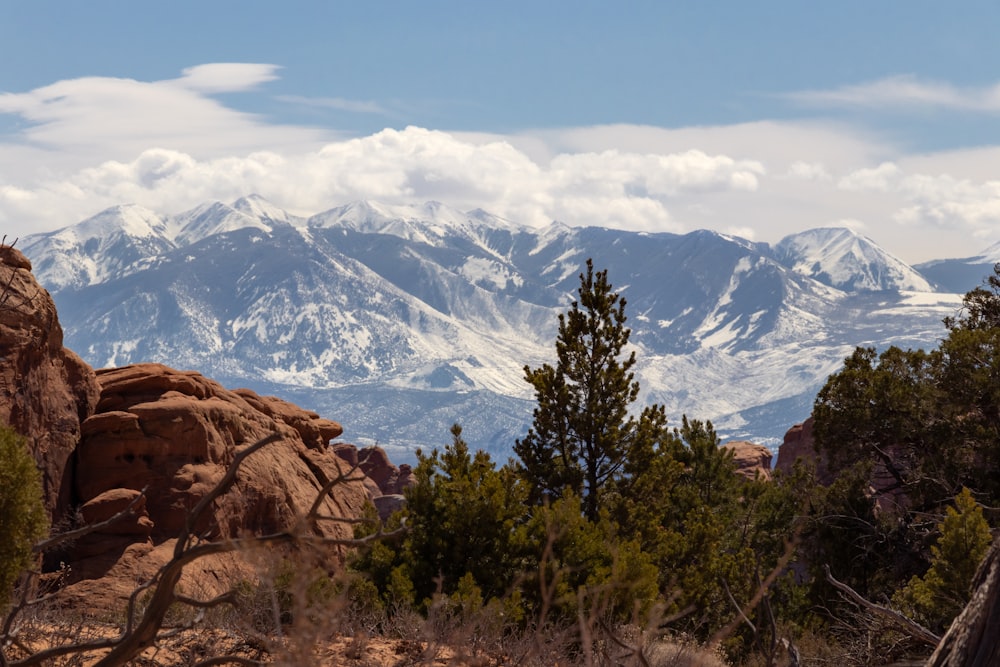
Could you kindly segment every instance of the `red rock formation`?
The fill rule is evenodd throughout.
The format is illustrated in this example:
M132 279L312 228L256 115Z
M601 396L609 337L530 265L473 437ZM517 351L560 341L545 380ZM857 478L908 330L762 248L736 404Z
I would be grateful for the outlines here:
M11 246L0 245L0 419L26 438L42 473L46 507L54 521L60 521L69 506L71 485L67 470L71 455L80 439L82 421L90 415L97 401L98 387L93 371L77 355L63 347L63 333L58 321L55 306L49 294L39 286L30 272L31 264L23 254Z
M332 447L336 454L353 466L357 465L370 481L370 497L373 499L381 495L402 495L405 489L416 483L411 466L407 464L403 464L398 467L392 464L384 450L379 446L365 447L360 450L354 445L343 443L338 443Z
M782 444L779 448L775 469L787 474L791 472L796 460L801 459L816 466L816 480L823 485L828 485L832 483L833 477L829 470L825 457L819 455L816 449L813 434L813 419L811 416L802 423L796 424L787 431Z
M275 432L283 436L245 460L230 491L215 501L195 531L202 539L216 540L282 531L297 525L326 483L346 474L352 466L327 445L342 432L340 425L280 399L244 390L231 391L195 372L178 371L159 364L143 364L95 372L64 346L54 303L30 273L30 262L11 246L0 246L0 418L26 437L42 472L47 507L56 522L77 506L81 524L101 524L134 501L134 514L76 540L65 552L53 555L53 562L64 561L69 568L58 573L63 603L108 610L171 558L175 538L194 505L219 482L239 449ZM323 498L320 514L351 519L361 517L370 495L396 492L400 473L381 452L370 469L391 482L384 491L358 473ZM184 579L191 590L211 595L222 592L233 577L253 577L254 565L244 553L212 556L186 566ZM345 522L323 521L302 528L326 537L350 538L353 526Z
M733 452L737 473L749 479L758 478L762 480L771 480L771 467L772 453L767 447L747 441L730 441L722 446Z
M246 446L276 431L285 437L246 460L232 490L215 505L209 525L198 529L211 531L212 537L225 539L245 532L266 533L285 529L310 508L317 490L328 480L347 471L349 466L327 449L328 439L341 433L339 425L279 399L259 396L248 390L231 391L197 373L176 371L160 364L142 364L97 372L102 394L95 414L84 422L78 457L76 487L79 498L85 503L114 488L149 489L146 506L154 526L151 535L155 543L173 537L183 525L188 511L220 480L238 448ZM359 480L344 484L325 503L324 512L336 516L360 516L366 496ZM324 522L318 529L328 536L345 537L351 532L342 524Z

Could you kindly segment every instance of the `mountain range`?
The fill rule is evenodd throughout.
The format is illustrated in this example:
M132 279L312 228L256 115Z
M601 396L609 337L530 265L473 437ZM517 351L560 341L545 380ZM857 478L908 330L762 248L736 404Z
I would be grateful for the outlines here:
M434 201L409 207L358 201L306 218L295 216L254 195L230 203L210 202L178 215L162 215L135 205L116 206L68 228L21 239L18 247L33 261L36 278L51 292L59 310L67 345L96 368L150 360L201 372L227 384L283 397L344 423L346 440L383 446L399 461L413 460L415 449L443 445L452 423L460 423L470 444L505 460L530 423L534 400L523 369L554 361L558 316L572 302L587 257L625 297L641 386L640 403L661 402L676 424L682 415L712 420L722 436L776 445L789 426L808 417L817 390L855 346L931 347L944 335L941 320L959 309L962 294L980 283L1000 258L1000 245L977 256L910 266L846 227L815 229L791 235L773 245L704 230L684 234L636 232L552 223L543 229L520 225L480 210L463 212Z

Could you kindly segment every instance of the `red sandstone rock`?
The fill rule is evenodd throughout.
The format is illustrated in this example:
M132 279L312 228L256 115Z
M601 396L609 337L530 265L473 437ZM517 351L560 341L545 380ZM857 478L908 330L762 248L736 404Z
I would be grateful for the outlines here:
M389 459L385 451L380 446L362 448L357 454L361 470L376 483L382 494L389 495L401 495L406 488L415 484L411 467L407 464L403 464L397 468Z
M747 441L731 441L722 446L733 452L737 473L749 479L758 478L762 480L771 480L771 466L772 454L767 447Z
M813 419L811 415L804 423L796 424L787 431L782 444L779 448L775 469L787 474L791 472L796 460L801 459L816 466L816 480L821 484L828 485L833 482L825 457L819 455L815 447L813 435Z
M412 467L408 464L400 464L399 469L399 473L397 479L395 492L401 494L403 493L405 489L416 484L416 480L413 474Z
M337 443L331 446L331 450L338 456L345 460L350 466L358 466L358 451L356 445L345 443Z
M80 507L80 513L85 525L93 525L110 520L116 515L128 509L132 504L132 515L120 518L99 532L108 535L139 535L144 538L149 536L152 531L153 523L146 510L146 498L139 490L119 488L106 491Z
M309 509L319 488L350 467L326 448L325 435L340 431L340 426L284 401L259 396L248 390L231 391L195 372L178 371L159 364L140 364L122 368L101 370L97 375L102 390L97 413L83 424L83 437L78 452L77 493L86 502L113 488L147 489L147 508L154 525L152 536L156 543L175 536L185 522L189 510L221 479L237 450L277 431L283 438L246 459L234 487L216 503L206 524L197 528L220 540L249 532L259 534L284 530ZM323 513L348 517L360 516L367 496L360 481L341 484L324 502ZM350 537L350 529L341 523L322 522L316 529L328 537Z
M406 500L404 496L400 494L386 494L373 499L379 518L384 522L393 514L406 506Z
M92 370L77 355L63 347L63 334L51 296L33 278L30 261L15 248L0 245L0 420L25 437L41 471L47 511L55 523L63 518L69 505L71 485L68 469L73 451L80 438L80 423L91 414L97 401L98 387Z
M51 297L34 280L27 257L9 246L0 246L0 418L26 437L42 473L47 507L55 523L69 514L70 502L80 503L80 523L92 525L107 520L136 500L134 514L76 540L68 550L50 556L68 566L58 574L63 601L106 610L120 602L171 557L175 537L195 504L219 482L239 449L275 432L283 436L245 460L231 489L212 505L195 531L204 540L280 532L297 525L326 483L344 476L357 461L357 452L340 447L328 448L329 441L343 433L340 425L280 399L244 390L231 391L193 371L178 371L159 364L141 364L96 372L62 345L62 332ZM243 553L213 555L186 566L182 586L205 593L220 594L237 578L254 577L254 560ZM385 493L371 479L356 476L335 486L320 504L321 515L351 519L361 517L368 498ZM395 493L400 473L382 452L371 460L390 493ZM350 523L322 521L301 528L331 538L351 538ZM330 554L335 560L342 550Z
M360 467L364 474L375 482L383 494L394 493L395 485L398 478L398 468L392 464L386 453L381 447L374 446L362 448L358 453L358 459L360 463Z

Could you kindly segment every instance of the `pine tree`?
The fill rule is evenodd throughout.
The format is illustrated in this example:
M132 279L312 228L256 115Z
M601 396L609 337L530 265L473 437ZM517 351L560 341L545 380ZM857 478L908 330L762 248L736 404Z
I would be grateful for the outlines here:
M625 299L612 290L605 271L594 272L592 260L587 260L586 273L580 275L579 299L573 302L568 312L560 315L556 347L558 361L555 367L548 364L536 369L525 367L525 378L535 389L537 404L532 427L524 439L516 442L515 451L520 460L522 474L532 484L534 502L561 497L567 489L581 498L585 515L593 522L598 518L601 495L620 473L636 440L639 424L628 412L639 391L632 369L635 363L635 353L622 357L631 332L625 325Z
M932 558L930 567L923 577L914 577L896 598L896 602L909 612L914 613L935 630L943 630L969 601L971 581L992 540L989 527L979 506L968 489L963 489L955 499L955 507L948 507L945 518L937 527L940 533L937 543L931 547Z

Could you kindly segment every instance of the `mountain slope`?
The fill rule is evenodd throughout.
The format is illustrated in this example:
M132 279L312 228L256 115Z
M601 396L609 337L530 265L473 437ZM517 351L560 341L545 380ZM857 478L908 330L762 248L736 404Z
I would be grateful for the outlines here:
M416 446L430 447L445 441L452 422L462 423L470 443L491 448L502 460L530 423L532 395L522 368L552 361L558 316L575 296L579 273L589 256L625 296L644 400L664 403L673 421L683 414L714 420L722 435L775 442L789 425L805 418L816 390L856 344L930 346L941 333L940 319L955 311L957 295L934 293L919 273L847 230L816 230L785 239L776 248L713 232L651 234L553 224L540 230L521 226L480 211L462 212L437 203L403 207L360 201L302 220L255 196L231 205L211 203L169 218L143 212L144 228L126 212L113 210L60 232L29 239L25 247L59 306L68 344L96 367L151 360L203 371L226 382L284 396L343 421L348 439L377 441L405 461ZM65 276L82 252L96 270Z
M36 275L43 277L46 288L53 292L96 284L127 274L143 262L170 250L175 246L169 237L167 219L147 209L133 205L121 205L106 210L73 226L46 234L30 236L23 239L21 246L26 255L33 258Z
M780 261L794 270L833 287L847 291L864 291L901 290L929 292L934 291L928 280L917 271L876 245L873 241L847 228L818 228L787 236L775 246L775 253Z

